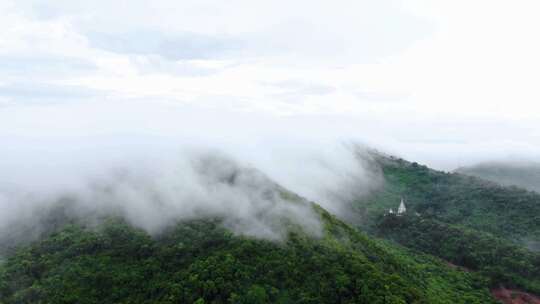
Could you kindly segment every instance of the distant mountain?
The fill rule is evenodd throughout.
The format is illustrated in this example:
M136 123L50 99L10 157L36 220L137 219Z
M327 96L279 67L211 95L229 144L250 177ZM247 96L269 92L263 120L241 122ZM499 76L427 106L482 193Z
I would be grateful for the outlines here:
M488 162L479 164L472 166L459 168L454 172L478 177L498 183L502 185L515 186L521 187L533 191L540 192L540 163L520 161L518 162L501 162Z

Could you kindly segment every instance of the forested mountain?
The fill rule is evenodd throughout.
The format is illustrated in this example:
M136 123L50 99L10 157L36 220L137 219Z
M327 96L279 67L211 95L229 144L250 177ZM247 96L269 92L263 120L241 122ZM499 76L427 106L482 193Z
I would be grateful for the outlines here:
M540 192L540 163L520 161L510 162L499 161L497 162L488 162L466 167L457 168L456 172L477 177L504 185L521 187L533 191Z
M393 241L412 249L437 256L451 263L475 272L489 279L492 287L500 286L515 287L540 294L540 256L537 252L537 245L540 239L540 194L515 187L504 186L475 177L460 174L437 171L413 162L373 152L373 160L379 165L385 181L382 187L367 198L359 199L352 204L357 219L349 220L352 224L368 231L373 234ZM400 215L388 213L390 208L396 209L402 197L406 202L407 212Z
M380 240L371 238L347 225L314 204L324 226L323 236L311 236L298 227L290 226L290 232L285 240L272 241L234 235L222 226L220 219L207 219L184 221L153 237L117 218L108 219L98 227L91 228L75 223L67 224L47 237L17 250L0 266L0 303L9 303L371 303L494 303L488 291L489 283L480 276L451 268L442 261L427 255L415 253Z
M361 199L353 203L353 207L358 215L363 217L364 221L358 223L370 225L374 218L386 212L390 208L397 208L401 198L405 199L409 212L416 212L424 216L434 217L441 221L470 228L489 233L516 243L523 243L540 240L540 194L520 188L504 186L478 178L457 173L451 173L434 170L414 162L409 162L405 160L380 154L374 154L374 160L380 166L385 182L381 189L369 197Z
M60 202L42 221L48 228L30 242L14 245L9 238L0 240L0 303L310 303L496 303L489 290L505 286L540 294L540 256L530 244L537 243L540 229L540 194L513 187L506 187L474 177L437 171L404 160L375 153L370 156L372 168L380 171L384 179L383 187L367 196L352 202L353 211L346 223L314 203L307 202L297 195L282 188L278 188L287 204L307 203L322 223L322 233L315 233L287 218L276 219L286 232L281 239L272 239L246 235L230 230L231 221L219 216L207 216L177 221L158 233L149 234L118 215L105 216L96 223L70 217L70 201ZM408 210L403 214L389 213L390 208L396 209L402 197ZM234 170L233 178L223 178L223 183L233 183L242 174ZM269 196L267 188L261 194Z

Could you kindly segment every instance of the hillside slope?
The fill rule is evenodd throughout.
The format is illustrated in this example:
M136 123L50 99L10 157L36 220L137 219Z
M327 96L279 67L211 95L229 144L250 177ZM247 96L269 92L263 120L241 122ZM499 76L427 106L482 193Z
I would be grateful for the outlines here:
M460 174L437 171L421 165L401 159L374 153L372 158L379 165L385 181L383 187L367 198L359 199L352 204L355 216L348 220L351 224L378 236L398 243L412 249L437 256L451 263L464 267L489 279L491 287L495 288L501 285L521 288L540 295L540 256L536 251L540 233L540 194L515 187L507 187L477 178ZM389 214L389 208L396 210L402 197L405 201L407 209L406 213L400 216Z
M320 215L324 225L323 237L308 236L298 227L291 226L288 238L282 241L270 241L235 235L223 228L219 219L204 219L180 222L158 236L152 237L118 219L110 219L94 230L77 224L69 224L53 234L30 245L20 248L0 266L0 303L231 303L493 303L485 281L476 275L450 268L440 260L421 254L415 254L380 240L372 239L348 226L319 207L314 206Z
M477 178L456 173L451 173L434 170L414 162L410 162L397 158L380 155L375 155L375 159L381 167L385 181L384 187L367 199L361 199L353 204L357 214L364 220L359 222L368 226L373 223L375 218L386 212L391 208L397 209L400 198L404 198L409 212L417 212L425 216L432 216L443 222L460 225L481 231L490 233L517 243L540 241L540 194L515 187L508 187Z
M524 289L540 295L540 255L489 234L457 225L451 225L432 219L428 219L413 215L398 216L394 215L387 215L382 218L378 225L380 235L397 242L405 246L440 257L453 264L462 266L471 271L476 271L480 274L491 279L490 286L496 287L502 284L507 287Z

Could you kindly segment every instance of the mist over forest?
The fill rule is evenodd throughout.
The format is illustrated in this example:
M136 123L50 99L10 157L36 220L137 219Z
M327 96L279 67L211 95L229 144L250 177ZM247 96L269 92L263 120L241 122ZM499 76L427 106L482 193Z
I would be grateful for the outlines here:
M250 304L255 303L540 304L540 118L538 78L540 68L539 3L533 1L502 2L482 0L473 2L432 0L324 1L241 0L76 1L0 0L0 195L0 304L29 303L141 303Z

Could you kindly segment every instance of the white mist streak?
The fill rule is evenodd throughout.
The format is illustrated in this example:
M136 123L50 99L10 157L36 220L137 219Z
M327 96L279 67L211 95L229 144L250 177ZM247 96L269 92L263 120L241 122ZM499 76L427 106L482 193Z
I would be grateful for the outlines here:
M290 221L316 235L321 232L317 216L306 202L292 203L284 200L276 183L313 201L336 213L343 212L342 203L369 190L377 178L358 161L352 147L345 146L339 139L316 132L315 126L280 125L279 118L257 117L244 114L194 110L186 107L173 107L160 105L115 103L111 105L57 105L9 108L0 114L0 136L5 148L0 153L0 225L0 231L6 231L14 223L39 221L36 217L39 211L62 198L75 204L70 212L79 217L94 215L120 214L136 225L154 234L175 220L212 216L224 218L225 225L237 233L278 240L285 233L282 221Z

